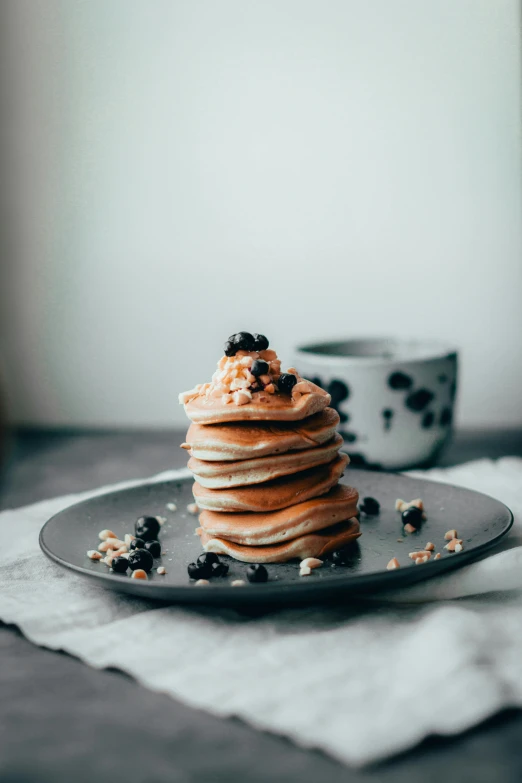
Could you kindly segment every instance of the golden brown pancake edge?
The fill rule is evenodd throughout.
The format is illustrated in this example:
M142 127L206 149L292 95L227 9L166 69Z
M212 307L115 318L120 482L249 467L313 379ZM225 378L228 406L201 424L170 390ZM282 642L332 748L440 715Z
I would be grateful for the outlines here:
M308 557L322 557L335 550L344 548L361 535L358 519L353 518L316 532L304 535L286 542L267 546L244 546L219 538L212 538L199 527L198 532L205 551L228 555L239 561L250 563L273 563L286 562L293 559L304 559Z
M279 455L273 455L238 461L209 462L190 457L188 467L196 481L206 488L215 489L222 489L245 486L249 486L267 482L283 476L288 476L332 461L343 444L343 438L336 433L330 442L312 448L289 452Z
M358 492L354 488L343 485L338 485L324 495L277 511L266 513L235 513L229 514L221 512L202 511L199 517L199 522L203 532L212 538L219 538L242 545L255 546L265 546L293 539L333 525L339 522L353 517L357 512Z
M224 489L208 489L195 482L193 486L193 494L198 507L203 510L234 512L250 511L255 512L275 511L326 493L338 482L349 462L347 454L339 453L336 459L326 465L322 465L305 471L250 487L239 487Z

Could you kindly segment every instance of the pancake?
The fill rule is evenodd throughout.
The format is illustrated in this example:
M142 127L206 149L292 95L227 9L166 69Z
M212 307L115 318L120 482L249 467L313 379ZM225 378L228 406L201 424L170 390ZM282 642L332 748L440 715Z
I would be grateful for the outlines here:
M251 402L243 405L225 404L217 397L196 396L184 404L184 409L188 417L192 422L204 424L217 424L225 422L246 421L299 421L323 410L330 404L331 398L327 392L318 386L308 381L312 391L301 395L296 399L291 395L278 392L271 394L260 392L253 393Z
M236 461L311 448L327 442L334 436L336 427L339 422L339 415L332 407L326 409L296 424L285 422L267 422L251 423L247 421L235 423L206 425L192 423L187 433L186 441L181 447L190 451L191 456L203 461Z
M202 529L197 530L205 551L228 555L239 561L251 563L271 563L284 562L297 558L301 560L308 557L321 557L331 552L345 547L361 535L358 520L353 518L315 532L304 535L286 542L274 544L269 546L244 546L221 538L213 538Z
M331 462L336 456L343 443L343 438L337 434L326 444L309 449L277 455L262 457L234 462L206 462L192 457L188 463L188 467L199 484L207 488L219 489L260 484L277 478L297 473L319 465Z
M325 528L355 516L357 512L358 492L353 488L343 485L338 485L324 495L274 512L262 513L240 513L230 514L221 512L203 511L198 518L202 531L211 538L219 538L242 545L255 546L265 546L290 540Z
M319 466L291 476L285 476L256 486L221 489L211 489L204 487L197 481L193 486L193 494L199 508L203 510L230 512L264 512L282 509L327 493L338 482L350 459L344 454L339 454L336 459L326 465Z

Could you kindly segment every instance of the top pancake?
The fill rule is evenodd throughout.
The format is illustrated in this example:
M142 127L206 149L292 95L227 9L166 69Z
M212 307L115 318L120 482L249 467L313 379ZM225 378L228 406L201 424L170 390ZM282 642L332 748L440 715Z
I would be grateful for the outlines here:
M266 422L250 423L249 421L225 424L204 425L192 423L187 433L186 443L182 444L182 448L189 449L192 456L205 461L236 461L306 449L326 443L334 436L336 427L339 422L339 415L333 408L326 409L303 420L299 424L283 422Z
M200 424L217 424L225 422L248 421L299 421L315 414L325 409L330 404L331 398L328 392L307 380L313 391L303 394L297 399L293 399L292 395L277 392L272 394L257 392L253 393L251 402L243 405L225 404L219 398L213 397L197 396L184 404L185 412L191 421Z

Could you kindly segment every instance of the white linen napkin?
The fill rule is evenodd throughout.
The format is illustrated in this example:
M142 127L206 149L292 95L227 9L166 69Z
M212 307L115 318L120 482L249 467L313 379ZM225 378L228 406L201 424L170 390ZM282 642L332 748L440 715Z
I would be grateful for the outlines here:
M503 707L522 705L522 547L504 548L522 543L522 459L507 458L494 462L484 460L449 469L417 474L485 491L506 503L515 512L515 527L502 551L474 564L417 585L387 593L363 604L285 610L254 619L229 610L168 608L103 589L48 561L39 550L38 533L48 517L74 502L115 487L50 500L0 514L5 535L0 573L0 620L17 625L32 642L54 649L63 649L95 667L119 667L145 685L220 716L237 716L257 727L288 736L302 746L319 748L346 763L362 765L404 750L431 733L452 734L465 730ZM170 471L148 481L158 481L181 474ZM139 482L125 482L117 487L131 486Z

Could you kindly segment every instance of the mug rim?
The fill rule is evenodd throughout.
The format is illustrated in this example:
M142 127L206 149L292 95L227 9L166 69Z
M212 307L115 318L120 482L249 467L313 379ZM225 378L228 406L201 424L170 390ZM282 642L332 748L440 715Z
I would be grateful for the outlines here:
M359 336L350 338L325 340L317 342L298 345L294 349L295 353L304 358L309 357L318 363L327 364L371 366L403 365L445 359L456 360L458 355L458 349L452 344L442 340L426 338L374 337ZM355 347L370 343L376 351L380 348L383 354L353 355L340 353L343 346L353 346L352 351ZM385 352L392 352L386 356Z

